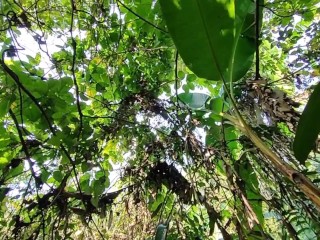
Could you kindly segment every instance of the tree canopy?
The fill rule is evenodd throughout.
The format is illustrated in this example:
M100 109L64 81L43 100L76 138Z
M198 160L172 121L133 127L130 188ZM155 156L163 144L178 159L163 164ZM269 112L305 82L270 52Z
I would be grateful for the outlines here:
M316 239L320 234L320 149L319 145L320 119L320 0L314 0L116 0L80 1L7 0L0 2L0 204L0 233L3 239L267 239Z

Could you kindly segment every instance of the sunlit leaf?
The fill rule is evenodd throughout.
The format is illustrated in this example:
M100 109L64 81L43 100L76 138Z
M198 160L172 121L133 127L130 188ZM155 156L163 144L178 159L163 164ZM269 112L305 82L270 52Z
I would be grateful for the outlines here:
M1 169L6 165L9 163L8 159L4 157L0 157L0 169Z
M164 0L160 1L165 19L170 33L181 56L188 67L196 74L201 77L211 80L215 80L230 79L237 80L247 72L251 65L254 51L255 41L250 32L254 27L254 11L253 4L250 0L238 1L223 1L199 0L185 1Z
M195 109L203 108L205 105L205 104L209 98L210 97L206 94L200 93L182 93L178 95L179 99L189 107Z
M53 172L53 177L56 181L61 182L63 178L63 175L61 171L59 170Z

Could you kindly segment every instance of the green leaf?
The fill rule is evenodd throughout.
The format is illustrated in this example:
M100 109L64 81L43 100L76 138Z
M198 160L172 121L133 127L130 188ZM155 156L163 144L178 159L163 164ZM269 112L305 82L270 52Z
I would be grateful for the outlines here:
M222 134L222 127L213 123L210 127L210 128L206 136L206 140L205 141L207 146L214 146L214 144L221 142Z
M205 105L205 104L209 97L207 94L199 93L182 93L178 95L180 100L185 103L188 107L195 109L203 108Z
M165 198L165 196L163 194L159 193L158 193L156 197L156 199L152 204L150 209L152 212L156 211L160 204L161 206L163 202Z
M87 173L83 175L80 178L79 183L80 181L80 186L83 192L87 194L88 194L92 193L90 191L90 174Z
M81 169L83 173L88 171L92 169L92 166L86 162L85 162L81 164Z
M238 1L230 0L213 1L211 0L192 0L188 1L170 0L160 0L161 7L170 33L179 52L186 65L196 74L201 77L211 80L234 79L238 79L244 75L250 67L252 63L252 56L254 52L254 41L249 34L250 30L254 27L254 20L252 10L253 3L249 0Z
M262 198L259 192L259 182L253 167L250 162L250 161L244 158L246 160L238 161L235 164L235 169L237 173L243 181L242 182L243 189L245 189L247 198L260 223L261 224L265 223L264 222L262 203Z
M151 217L152 219L153 217L154 219L155 215L156 217L159 212L163 207L164 203L163 202L161 203L153 210L151 211L153 211Z
M4 187L5 188L0 188L0 204L6 196L6 195L10 190L10 188Z
M293 145L293 149L295 157L299 160L300 163L304 164L311 150L314 148L316 140L320 131L320 113L319 109L320 105L320 82L315 88L309 99L307 104L303 112L299 121L296 134Z
M1 138L0 141L0 148L6 147L11 141L9 138Z
M211 100L210 103L210 109L214 111L215 113L219 113L222 112L224 103L222 98L215 98Z
M11 168L7 176L7 178L11 178L15 177L19 175L23 172L24 169L23 164L20 164L20 165L14 168Z
M98 207L99 205L99 197L97 196L93 196L90 200L90 202L94 205L92 206Z
M53 177L56 181L61 182L63 178L63 175L61 171L58 170L53 172Z
M217 80L221 78L220 74L222 69L227 69L231 55L231 48L233 44L233 32L234 10L232 10L233 1L229 4L220 3L216 1L202 0L183 1L171 0L161 0L160 2L165 19L170 33L180 54L187 66L199 76L205 78L213 80Z
M9 162L7 158L3 157L0 157L0 169L1 169L6 166Z
M94 196L98 196L102 194L103 193L105 189L105 185L103 183L102 184L100 180L93 180L93 190Z
M45 170L44 169L41 173L40 177L43 182L46 182L48 179L50 175L51 174L47 171Z
M228 108L225 106L227 106L223 100L222 98L213 98L209 103L209 109L212 110L211 118L217 121L221 121L222 117L219 115L221 112L225 112Z
M1 98L0 103L0 118L4 117L6 113L7 114L8 113L10 106L10 99L8 98Z
M33 122L35 122L40 119L41 115L41 113L39 109L32 103L30 103L30 104L23 113L27 119Z
M240 1L235 1L236 15L235 23L236 27L235 46L234 45L235 53L232 66L232 78L234 81L238 80L244 76L250 68L252 64L254 56L255 50L256 41L255 22L255 6L254 1L248 0L244 0ZM263 12L263 7L259 7L259 30L261 29L262 23ZM265 2L263 0L259 0L260 6Z
M60 146L61 142L61 135L56 135L54 136L53 136L48 140L48 144L50 144L57 147Z

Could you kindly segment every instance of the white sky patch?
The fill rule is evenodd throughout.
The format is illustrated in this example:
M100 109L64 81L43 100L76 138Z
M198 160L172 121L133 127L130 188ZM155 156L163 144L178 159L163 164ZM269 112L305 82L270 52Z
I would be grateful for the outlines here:
M45 38L46 44L39 44L33 36L34 34L27 30L23 28L18 30L20 31L21 35L16 38L17 41L16 46L17 47L19 56L22 61L29 61L27 56L36 57L36 54L39 53L41 54L41 61L39 67L45 70L49 70L53 65L49 57L54 53L60 51L62 47L65 43L67 38L66 36L59 36L61 37L53 36L49 36ZM45 53L48 52L49 56ZM41 33L38 35L41 36Z

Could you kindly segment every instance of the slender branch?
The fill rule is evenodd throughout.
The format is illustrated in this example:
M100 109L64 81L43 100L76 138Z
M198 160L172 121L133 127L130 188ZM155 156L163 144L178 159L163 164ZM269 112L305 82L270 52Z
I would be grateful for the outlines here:
M311 8L307 10L293 10L289 12L285 15L282 15L276 12L277 11L273 9L264 4L259 4L259 6L264 8L271 12L273 14L277 16L282 18L293 17L295 15L303 14L304 13L311 12L317 10L317 8Z
M37 184L38 177L37 177L35 172L33 168L34 163L31 160L31 156L29 150L25 141L23 137L23 135L17 119L15 115L12 110L13 109L9 109L9 113L14 123L17 130L18 134L22 147L23 150L26 156L27 161L30 166L30 170L33 177L36 182L36 186Z
M177 108L176 109L178 113L179 104L178 89L178 58L179 54L178 56L178 50L175 55L175 92L177 104L176 103Z
M308 67L314 63L308 63L304 65L298 69L293 72L290 73L280 78L273 81L268 82L269 85L284 80L289 77L291 76L294 77L294 75L298 73Z
M71 69L73 81L74 87L75 85L76 103L79 116L79 122L78 139L79 141L82 132L83 126L83 114L81 108L80 102L79 87L76 79L75 72L76 53L77 45L75 40L73 36L74 16L74 12L76 11L75 2L72 0L71 1L71 5L72 9L71 14L70 33L72 41L73 54L72 59L72 64Z
M22 145L23 151L25 152L26 158L30 167L31 174L34 179L36 188L36 192L38 203L40 202L39 191L38 191L43 182L42 182L41 178L37 176L33 168L34 164L31 160L31 156L29 150L25 141L17 119L15 115L12 110L13 109L9 109L9 113L14 122L15 125L19 136L20 141ZM39 210L41 211L41 217L42 221L41 222L43 233L45 233L44 228L45 230L45 226L44 215L43 210ZM40 225L39 228L40 230Z
M134 15L148 24L159 30L164 33L168 33L168 32L154 24L141 16L136 13L129 8L123 3L121 1L117 0L117 2L121 5L127 10Z
M95 227L95 228L100 236L102 240L105 240L105 237L104 236L95 222L93 218L89 219L92 221Z
M260 20L259 22L260 15L260 11L259 0L256 0L255 18L255 40L256 54L255 63L256 71L255 80L256 80L260 79L261 75L260 77L259 62L259 30Z

